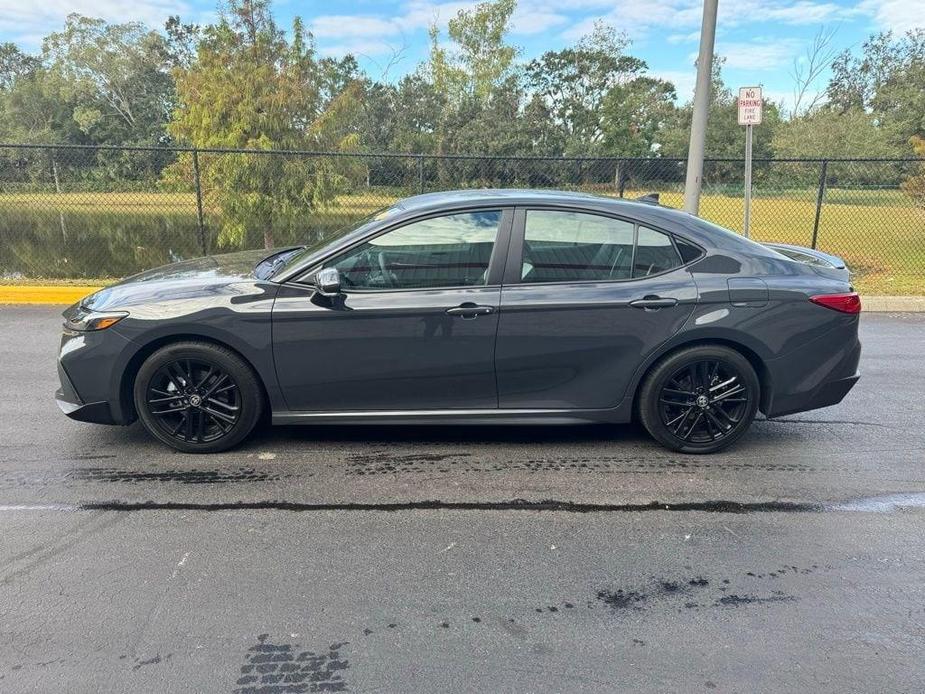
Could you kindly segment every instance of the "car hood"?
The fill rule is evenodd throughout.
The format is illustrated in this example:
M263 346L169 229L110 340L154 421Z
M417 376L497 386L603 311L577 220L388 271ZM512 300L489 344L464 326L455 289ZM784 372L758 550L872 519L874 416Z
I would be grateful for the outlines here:
M80 304L88 309L100 311L117 309L145 302L204 295L213 292L224 292L229 285L245 281L256 282L255 267L264 261L290 249L260 249L219 255L212 255L179 262L144 271L105 288L83 299Z

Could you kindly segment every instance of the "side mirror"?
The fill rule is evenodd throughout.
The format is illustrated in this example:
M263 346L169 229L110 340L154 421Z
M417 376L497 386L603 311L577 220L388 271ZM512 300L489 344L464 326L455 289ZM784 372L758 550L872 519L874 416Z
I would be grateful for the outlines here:
M317 291L321 296L332 297L339 295L341 291L341 281L339 273L336 268L331 267L319 270L316 274L314 280L314 285Z

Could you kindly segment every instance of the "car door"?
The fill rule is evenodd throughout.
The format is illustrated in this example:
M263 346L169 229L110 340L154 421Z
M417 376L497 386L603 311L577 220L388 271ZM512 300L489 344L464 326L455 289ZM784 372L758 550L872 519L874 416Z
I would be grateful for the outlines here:
M496 366L500 408L600 409L614 407L624 396L629 380L641 361L658 346L677 332L691 313L698 297L696 288L670 235L625 219L584 211L561 209L519 209L515 212L510 250L501 295L501 310L496 351Z
M340 272L342 292L336 297L322 297L308 284L288 283L281 288L273 311L273 346L279 382L290 411L341 411L430 410L497 407L497 391L494 373L494 352L500 302L500 285L513 210L481 209L428 216L408 222L361 242L305 274L306 283L320 267L335 268Z

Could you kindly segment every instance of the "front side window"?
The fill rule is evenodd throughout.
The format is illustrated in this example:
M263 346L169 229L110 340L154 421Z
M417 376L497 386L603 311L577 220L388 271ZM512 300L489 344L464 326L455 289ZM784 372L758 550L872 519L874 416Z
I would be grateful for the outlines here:
M499 209L455 214L430 218L408 224L379 236L326 263L324 267L334 267L339 271L344 289L420 289L450 287L478 286L486 284L489 264L502 213Z
M528 210L526 216L521 279L525 282L599 281L625 279L632 277L632 261L634 237L634 227L632 223L607 217L579 212L544 210Z

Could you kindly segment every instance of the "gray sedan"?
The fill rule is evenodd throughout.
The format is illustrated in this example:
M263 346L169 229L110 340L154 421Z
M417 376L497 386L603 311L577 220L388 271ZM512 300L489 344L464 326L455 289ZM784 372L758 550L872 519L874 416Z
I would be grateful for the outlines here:
M60 352L58 404L74 420L125 425L139 419L152 436L183 452L216 452L241 442L265 414L276 424L438 423L443 424L560 424L640 420L655 439L673 450L699 454L719 450L741 438L759 410L771 417L839 403L858 379L860 302L841 260L802 247L766 247L690 215L654 204L565 192L478 189L406 198L351 229L303 247L211 256L147 271L102 290L67 309Z

